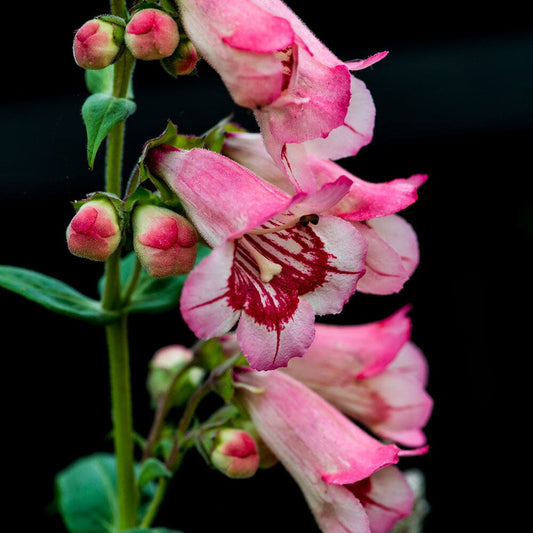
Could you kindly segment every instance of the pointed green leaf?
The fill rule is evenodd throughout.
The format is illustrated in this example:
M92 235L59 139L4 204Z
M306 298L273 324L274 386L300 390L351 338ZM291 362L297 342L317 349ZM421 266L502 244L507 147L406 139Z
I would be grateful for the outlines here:
M99 325L104 325L113 322L119 318L119 314L115 312L104 310L99 301L89 298L62 281L37 272L19 267L0 265L0 286L39 304L52 311Z
M99 147L113 126L125 120L129 116L135 112L136 106L132 100L125 98L117 98L104 93L95 93L87 98L82 107L82 116L86 127L87 135L87 156L90 168L93 167L95 158Z

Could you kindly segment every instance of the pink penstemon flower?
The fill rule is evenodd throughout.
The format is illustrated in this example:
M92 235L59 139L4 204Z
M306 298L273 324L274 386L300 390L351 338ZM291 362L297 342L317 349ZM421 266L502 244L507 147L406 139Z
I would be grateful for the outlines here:
M203 58L218 72L236 103L254 110L270 152L275 159L281 159L286 144L316 141L325 157L335 158L353 155L372 139L375 110L371 96L364 83L350 74L350 70L361 70L385 57L386 51L362 61L343 62L324 46L287 5L279 0L177 0L185 30Z
M253 368L264 370L286 365L290 358L302 356L314 337L314 315L338 313L355 290L357 282L364 272L365 241L351 224L335 216L321 214L337 203L349 190L350 180L342 177L311 194L288 195L226 157L204 149L183 150L167 146L159 146L149 151L146 161L151 171L163 178L176 193L189 217L198 231L213 250L187 277L181 297L181 313L189 326L199 338L216 337L227 332L238 322L236 333L244 354Z
M375 294L389 294L400 291L417 267L419 260L418 240L415 231L407 221L397 213L416 202L418 189L427 179L426 175L416 174L406 178L398 178L387 182L375 183L366 181L352 174L336 163L315 154L310 146L293 146L286 154L290 154L290 161L276 162L267 151L261 135L257 133L229 132L226 137L223 150L224 154L250 169L271 183L290 194L301 192L311 193L343 176L348 177L352 183L349 191L340 201L330 208L328 212L349 221L364 236L368 246L365 265L365 274L358 284L357 291Z
M395 444L383 444L366 433L319 396L304 385L281 371L257 372L249 369L237 368L234 373L237 399L249 415L259 435L298 484L321 530L327 532L375 533L389 531L396 521L410 513L413 505L413 493L402 473L394 466L402 455L425 453L425 448L411 452L403 452Z
M433 403L425 388L427 384L427 363L421 351L410 340L411 321L406 315L409 307L404 307L386 319L361 325L345 325L315 324L315 338L304 358L290 362L285 372L306 385L343 412L363 424L378 436L411 447L423 446L427 441L422 429L429 419Z

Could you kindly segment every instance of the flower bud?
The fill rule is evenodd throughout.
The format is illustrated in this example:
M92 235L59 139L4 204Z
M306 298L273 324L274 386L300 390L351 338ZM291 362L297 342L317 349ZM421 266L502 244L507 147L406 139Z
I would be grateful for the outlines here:
M193 72L199 59L199 57L196 49L192 42L186 38L180 39L180 41L174 53L170 57L163 59L163 66L172 76L187 75Z
M210 455L210 459L213 465L220 471L229 477L239 479L248 478L254 475L257 470L259 463L259 456L254 438L247 432L239 429L227 428L222 428L217 432L213 442L214 447Z
M193 353L190 349L180 345L171 345L161 348L156 352L151 360L147 382L147 387L151 398L155 404L168 393L170 386L173 386L170 397L170 405L175 406L182 405L190 396L200 383L204 376L205 371L198 367L192 367L187 370L175 381L177 374L183 370L184 366L191 362L193 358Z
M177 25L173 18L166 13L158 9L142 9L134 14L126 26L125 42L132 55L138 59L145 60L158 60L171 56L177 47L179 40L179 33Z
M259 457L259 461L258 468L263 469L267 469L272 467L277 464L278 464L279 460L261 437L250 419L248 419L238 421L238 427L249 433L254 439L256 444Z
M118 57L121 51L124 37L124 31L122 27L109 21L97 19L93 19L85 23L76 33L73 45L73 54L77 65L85 69L93 70L105 68L114 62Z
M197 235L191 224L183 217L168 209L152 205L143 205L136 208L133 213L133 245L140 262L150 275L154 277L165 277L179 275L190 272L194 265L197 253Z
M104 199L94 199L83 204L71 221L66 231L67 243L70 252L77 256L97 261L105 261L118 247L121 237L118 216L116 210L110 202Z

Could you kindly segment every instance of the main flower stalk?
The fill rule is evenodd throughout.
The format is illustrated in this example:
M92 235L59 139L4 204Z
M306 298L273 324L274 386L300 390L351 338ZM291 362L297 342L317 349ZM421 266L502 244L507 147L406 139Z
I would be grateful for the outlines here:
M114 446L117 468L117 493L120 531L130 529L137 525L138 492L135 482L132 403L127 318L127 314L123 313L118 321L106 326L106 336L109 358ZM122 186L122 165L125 123L121 121L110 130L106 148L106 191L120 197ZM106 309L121 310L120 256L121 246L105 262L105 277L106 281L101 305ZM114 66L113 97L125 99L135 61L127 51ZM111 9L114 15L123 16L126 12L125 2L112 0Z

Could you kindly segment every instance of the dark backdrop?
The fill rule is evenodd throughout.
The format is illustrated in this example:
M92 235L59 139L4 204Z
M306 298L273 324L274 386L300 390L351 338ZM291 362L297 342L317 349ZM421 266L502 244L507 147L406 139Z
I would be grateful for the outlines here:
M417 203L403 213L420 235L421 265L400 294L386 297L355 295L342 319L358 323L383 318L406 303L412 303L413 339L424 351L430 363L429 391L436 403L427 431L431 448L428 456L404 460L402 465L420 467L426 474L431 511L424 531L481 531L494 522L497 511L511 512L503 497L511 491L511 475L521 475L523 446L512 413L522 422L523 406L514 398L531 348L514 341L529 323L527 303L531 266L520 258L531 245L531 156L533 28L527 17L511 5L469 13L460 5L440 4L429 7L364 5L349 11L352 2L331 3L323 7L295 0L288 3L341 59L363 58L382 50L391 51L387 59L359 74L373 94L377 108L374 142L344 164L356 175L375 182L418 173L430 174ZM64 231L74 211L69 203L103 187L103 156L98 155L94 171L87 170L80 108L86 96L82 72L71 59L73 31L89 18L108 10L106 1L79 6L65 5L54 11L37 6L13 17L22 36L7 54L3 75L0 222L2 230L0 262L30 268L60 278L93 297L102 266L71 257L65 246ZM3 378L3 440L8 513L15 513L20 531L63 531L60 520L49 514L54 474L80 456L111 449L108 374L103 332L98 328L61 317L2 290ZM207 469L194 451L186 461L182 477L174 480L159 523L191 533L209 532L221 521L234 531L293 531L317 530L297 487L280 466L244 481L231 481ZM172 80L155 64L138 63L134 88L138 110L127 122L125 170L129 172L145 140L160 133L170 117L183 132L199 134L230 113L247 126L254 127L250 114L235 108L218 78L204 63L199 66L199 76ZM147 361L159 346L193 340L176 313L131 319L136 429L146 435L151 418L144 386Z

